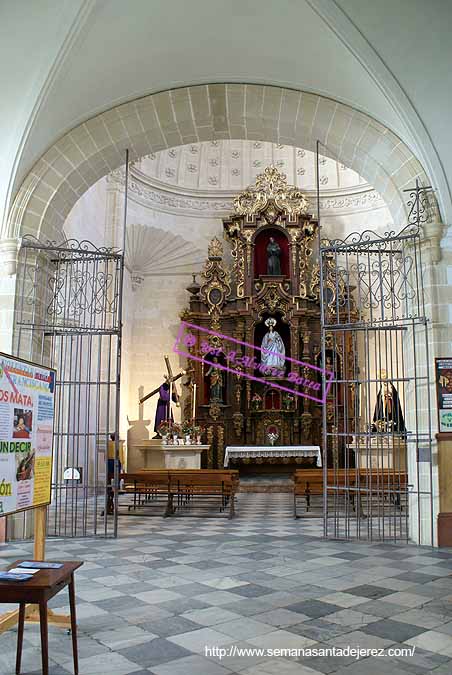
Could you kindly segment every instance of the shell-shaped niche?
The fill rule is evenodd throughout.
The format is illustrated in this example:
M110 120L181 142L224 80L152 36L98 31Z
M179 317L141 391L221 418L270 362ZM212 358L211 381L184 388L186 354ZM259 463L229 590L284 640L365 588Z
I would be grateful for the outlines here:
M125 263L128 270L134 275L150 276L161 275L188 274L198 270L202 265L205 258L205 253L179 235L157 228L140 224L132 224L127 227L126 238L126 252Z

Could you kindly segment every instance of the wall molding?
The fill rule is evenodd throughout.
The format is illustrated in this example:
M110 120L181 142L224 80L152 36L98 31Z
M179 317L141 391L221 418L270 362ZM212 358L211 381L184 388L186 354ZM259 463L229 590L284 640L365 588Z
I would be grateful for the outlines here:
M236 195L236 191L222 191L218 190L206 191L179 187L170 185L146 175L139 171L132 165L129 174L129 197L144 207L158 210L167 213L210 218L215 217L219 218L228 216L233 210L233 200ZM321 215L329 216L333 215L338 216L387 208L385 203L380 194L367 184L349 189L322 190L320 201ZM125 167L120 167L106 176L107 188L123 191L125 180ZM311 212L316 213L316 193L306 189L305 193L311 206Z

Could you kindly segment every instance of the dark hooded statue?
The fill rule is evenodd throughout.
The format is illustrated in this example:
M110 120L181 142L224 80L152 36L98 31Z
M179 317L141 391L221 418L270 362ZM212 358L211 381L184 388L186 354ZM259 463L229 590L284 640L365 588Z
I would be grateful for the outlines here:
M406 428L398 394L396 389L390 380L386 380L381 386L378 393L373 417L372 432L385 431L403 434L406 432Z

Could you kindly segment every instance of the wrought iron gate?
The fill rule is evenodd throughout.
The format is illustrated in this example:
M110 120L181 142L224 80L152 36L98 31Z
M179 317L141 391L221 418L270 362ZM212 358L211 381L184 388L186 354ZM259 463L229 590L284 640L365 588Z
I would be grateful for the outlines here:
M319 245L322 289L322 348L324 365L333 364L334 375L323 414L323 436L325 460L330 455L330 466L324 461L324 532L326 537L388 541L412 541L433 545L432 446L431 395L428 342L428 321L425 313L420 221L423 190L418 188L412 194L411 224L399 233L389 232L381 236L369 231L352 234L343 240L322 240ZM341 355L328 361L328 354Z
M107 506L117 500L117 491L109 485L108 454L110 433L116 436L109 453L114 455L114 486L118 486L119 426L119 395L120 391L123 255L112 249L98 248L89 242L66 241L61 244L43 243L31 236L24 236L19 259L16 316L15 352L19 356L54 367L57 371L55 395L54 458L51 506L48 510L48 535L64 536L117 535L117 508L110 517Z

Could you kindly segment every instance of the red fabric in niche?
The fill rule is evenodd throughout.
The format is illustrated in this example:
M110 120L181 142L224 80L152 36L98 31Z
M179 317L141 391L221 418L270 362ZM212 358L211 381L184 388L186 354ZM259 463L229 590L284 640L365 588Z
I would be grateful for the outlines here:
M288 239L283 233L278 230L269 229L264 231L257 236L255 240L254 259L254 278L267 274L267 248L270 238L272 236L279 245L281 249L281 255L280 259L281 263L281 271L284 276L289 276L289 250Z

